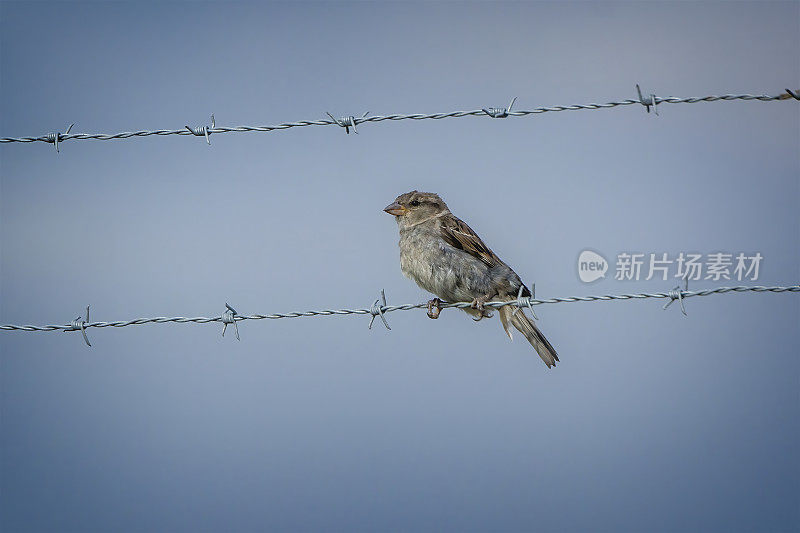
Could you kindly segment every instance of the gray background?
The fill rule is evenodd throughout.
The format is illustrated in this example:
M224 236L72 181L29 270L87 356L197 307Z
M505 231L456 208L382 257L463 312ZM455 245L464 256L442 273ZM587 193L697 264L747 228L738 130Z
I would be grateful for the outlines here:
M800 526L799 296L747 294L690 299L687 317L655 300L540 306L540 326L558 350L563 364L549 372L527 344L506 339L497 319L474 324L465 314L447 310L434 322L421 311L389 314L392 331L368 327L365 315L240 323L241 343L217 325L151 325L89 331L92 349L77 334L2 332L0 508L3 531L507 530L572 531L790 531ZM2 145L2 323L67 323L91 302L93 320L221 314L227 300L242 314L370 305L382 287L392 303L421 302L429 297L399 273L396 225L381 209L398 194L415 188L438 192L542 297L668 290L674 281L580 283L574 263L580 250L662 252L762 252L761 284L797 284L800 255L798 103L788 101L662 105L658 118L638 106L497 120L481 118L363 124L357 137L333 126L212 136L212 147L196 136L63 142L60 155L47 143ZM205 124L213 111L219 125L268 124L346 114L435 112L503 105L517 95L519 108L630 99L637 83L661 96L698 96L731 92L775 94L800 84L800 6L796 3L389 4L2 3L1 136L40 135L50 131L108 132Z

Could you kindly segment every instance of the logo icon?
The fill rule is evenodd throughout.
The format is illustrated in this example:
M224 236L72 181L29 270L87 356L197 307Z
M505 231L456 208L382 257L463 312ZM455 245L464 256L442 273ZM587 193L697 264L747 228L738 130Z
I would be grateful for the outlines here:
M608 268L608 262L602 255L590 250L583 250L578 257L578 274L581 281L585 283L589 283L595 281L600 278L604 278Z

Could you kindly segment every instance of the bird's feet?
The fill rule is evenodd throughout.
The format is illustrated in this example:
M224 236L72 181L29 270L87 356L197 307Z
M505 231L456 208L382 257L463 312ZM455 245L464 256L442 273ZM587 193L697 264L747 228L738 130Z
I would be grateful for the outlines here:
M442 309L441 306L442 301L438 298L435 298L428 301L427 308L427 314L429 318L434 319L438 319L440 313Z
M482 296L474 299L471 303L470 307L478 312L478 318L474 318L475 321L479 321L484 318L490 318L493 316L491 312L485 308L485 304L490 298L486 296Z

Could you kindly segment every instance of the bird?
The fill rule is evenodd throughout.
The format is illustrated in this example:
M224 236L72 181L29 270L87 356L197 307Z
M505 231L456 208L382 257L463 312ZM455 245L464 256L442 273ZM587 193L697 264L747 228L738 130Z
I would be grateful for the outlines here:
M398 196L384 211L394 216L399 228L400 267L403 274L417 283L420 287L436 296L428 302L428 316L433 319L438 318L443 300L448 302L471 301L470 307L463 309L477 321L493 316L484 304L496 298L505 301L522 296L530 297L531 293L514 271L494 253L466 223L451 213L447 205L438 194L415 190ZM497 310L506 335L513 340L510 325L522 333L548 367L554 367L559 360L556 350L520 307L504 306Z

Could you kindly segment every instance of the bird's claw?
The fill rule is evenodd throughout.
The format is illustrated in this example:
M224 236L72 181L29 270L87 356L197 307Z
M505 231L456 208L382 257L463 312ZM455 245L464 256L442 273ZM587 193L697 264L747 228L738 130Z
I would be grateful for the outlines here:
M435 298L428 301L427 306L427 314L429 318L434 319L438 319L440 313L442 309L441 306L442 301L438 298Z
M480 311L482 314L485 309L485 305L486 299L481 297L480 298L476 298L471 302L470 307L473 309Z
M485 308L485 304L489 299L486 297L480 297L474 299L471 303L470 307L480 313L478 317L472 320L479 321L484 318L492 318L492 313Z

